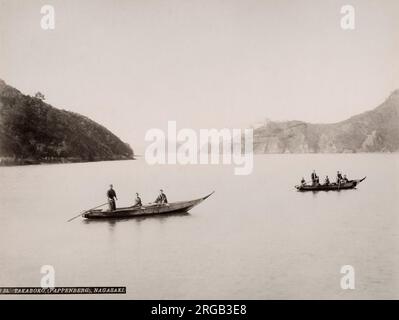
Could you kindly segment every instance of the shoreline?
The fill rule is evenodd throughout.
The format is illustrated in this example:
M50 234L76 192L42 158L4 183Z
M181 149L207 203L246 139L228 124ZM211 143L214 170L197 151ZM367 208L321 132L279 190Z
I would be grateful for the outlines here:
M137 160L134 156L130 158L126 157L122 157L109 159L105 159L87 160L75 158L50 159L49 160L43 159L39 160L35 159L8 159L0 161L0 167L10 167L25 166L36 165L61 164L84 163L96 162L111 161Z

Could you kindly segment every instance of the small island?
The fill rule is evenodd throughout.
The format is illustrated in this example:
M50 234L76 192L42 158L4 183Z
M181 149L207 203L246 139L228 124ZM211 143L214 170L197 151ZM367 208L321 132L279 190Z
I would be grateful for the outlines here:
M110 131L103 126L84 116L73 112L58 109L46 103L42 94L38 94L34 97L23 94L0 79L0 166L52 163L84 162L114 160L127 160L134 159L134 153L130 146L122 141Z

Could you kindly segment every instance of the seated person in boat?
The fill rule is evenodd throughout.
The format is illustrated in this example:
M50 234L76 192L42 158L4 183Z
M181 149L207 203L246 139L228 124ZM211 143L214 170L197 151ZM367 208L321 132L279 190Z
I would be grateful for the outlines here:
M301 180L301 184L303 187L306 183L305 179L304 178L303 176Z
M327 187L330 183L329 177L327 176L326 176L325 180L325 184Z
M113 186L111 183L110 188L107 192L107 196L110 209L110 211L112 211L116 209L116 204L115 200L118 200L116 194L115 189L114 191Z
M161 188L160 193L157 198L156 197L155 203L162 204L167 204L168 202L167 198L162 189Z
M342 174L338 171L337 172L337 184L339 184L341 182L342 178Z
M345 173L342 179L342 182L345 183L349 182L349 179L348 181L347 177Z
M135 204L132 206L136 207L140 207L142 206L142 202L140 197L138 192L137 194L136 192Z

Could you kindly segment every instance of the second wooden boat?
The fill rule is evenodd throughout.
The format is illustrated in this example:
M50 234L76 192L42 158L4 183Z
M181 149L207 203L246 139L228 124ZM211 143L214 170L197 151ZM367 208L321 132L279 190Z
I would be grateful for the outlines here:
M351 180L345 183L341 183L339 184L335 183L331 183L327 185L323 184L310 185L304 184L306 185L298 185L294 187L299 191L303 192L304 191L336 191L349 189L353 189L360 183L367 178L365 176L364 178L356 180Z

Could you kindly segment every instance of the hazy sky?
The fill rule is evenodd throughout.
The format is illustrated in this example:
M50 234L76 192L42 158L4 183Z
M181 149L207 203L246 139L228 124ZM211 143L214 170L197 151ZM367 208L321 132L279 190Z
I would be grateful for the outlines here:
M399 0L349 0L345 1L321 0L223 0L61 0L0 0L0 78L25 93L32 95L39 90L45 94L47 102L57 107L81 113L106 126L139 152L143 151L145 131L150 128L165 128L168 120L176 120L179 128L243 127L266 118L277 120L295 119L316 122L334 122L377 106L399 85ZM356 30L345 31L340 28L340 7L346 4L352 4L356 10ZM56 17L55 30L45 31L40 28L40 7L45 4L54 5Z

